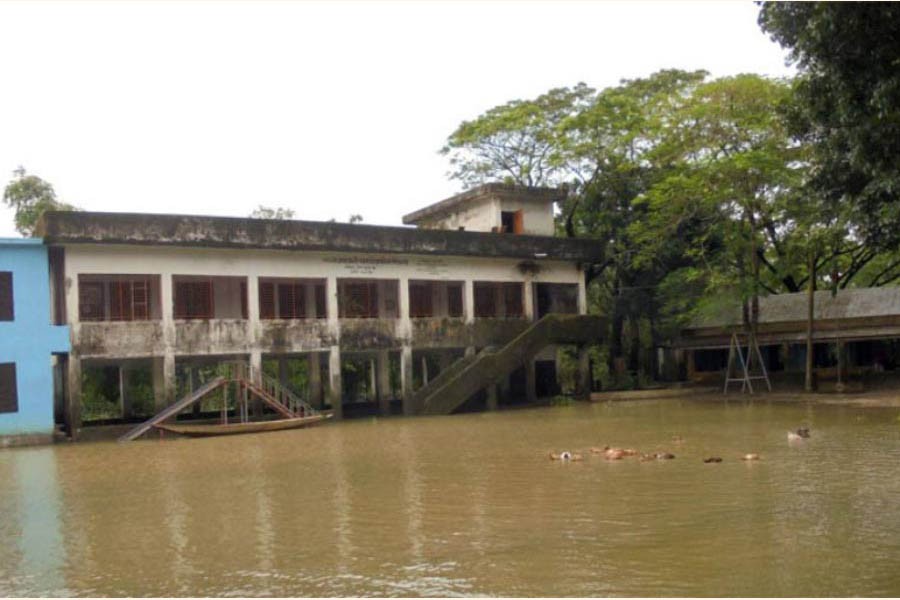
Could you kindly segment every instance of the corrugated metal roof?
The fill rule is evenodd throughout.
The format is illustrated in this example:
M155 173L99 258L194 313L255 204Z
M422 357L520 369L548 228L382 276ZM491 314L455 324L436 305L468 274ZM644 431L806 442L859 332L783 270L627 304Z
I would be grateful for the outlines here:
M900 316L900 287L841 289L835 296L831 291L816 291L815 296L815 304L814 315L816 320L835 320L895 316ZM759 322L763 324L804 321L807 319L807 292L799 293L773 295L760 298ZM741 307L737 304L722 310L717 314L707 314L694 320L686 329L694 329L737 326L742 324Z

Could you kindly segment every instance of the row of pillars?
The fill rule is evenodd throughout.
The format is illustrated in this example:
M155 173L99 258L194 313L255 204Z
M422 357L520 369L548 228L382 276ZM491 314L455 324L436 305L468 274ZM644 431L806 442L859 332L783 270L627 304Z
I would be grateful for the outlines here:
M326 392L336 420L343 416L340 348L334 345L326 352L306 353L310 404L321 409ZM176 400L175 355L152 358L152 371L155 405L155 410L161 410ZM390 404L393 397L390 381L390 350L381 350L374 354L371 387L375 392L380 414L390 414ZM81 360L71 355L68 359L66 420L77 431L81 425ZM400 353L400 380L404 414L411 414L412 407L409 402L413 392L413 352L411 346L402 346ZM591 380L589 357L586 347L580 347L578 354L578 396L585 398L590 394ZM487 410L497 410L500 397L507 395L509 382L506 377L487 387ZM526 395L529 402L537 401L535 363L529 360L525 365ZM120 368L120 393L123 415L130 415L130 399L127 392L127 365ZM262 372L262 353L255 352L250 355L251 378ZM279 362L279 378L283 384L288 378L286 359ZM327 389L323 387L321 360L327 360ZM427 364L423 359L423 386L428 384L429 376ZM440 369L448 368L453 359L448 355L441 360ZM191 368L191 390L199 386L195 371ZM475 353L473 346L464 351L467 356Z

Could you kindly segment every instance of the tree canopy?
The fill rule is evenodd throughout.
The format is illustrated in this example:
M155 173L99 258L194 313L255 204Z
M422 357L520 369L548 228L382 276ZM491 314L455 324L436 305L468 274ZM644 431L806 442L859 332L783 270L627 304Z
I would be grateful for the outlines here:
M13 178L6 186L3 196L4 203L15 211L14 220L16 230L24 236L32 236L38 220L43 213L48 210L78 210L73 206L58 200L52 185L39 177L35 175L28 174L24 168L20 166L13 173Z

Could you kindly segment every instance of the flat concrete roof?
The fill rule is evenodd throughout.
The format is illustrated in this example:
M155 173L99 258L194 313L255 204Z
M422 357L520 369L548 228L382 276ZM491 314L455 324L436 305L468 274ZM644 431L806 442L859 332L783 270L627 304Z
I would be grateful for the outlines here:
M343 223L185 215L67 211L47 211L39 220L36 230L47 244L112 244L234 248L253 248L298 251L320 251L390 253L557 260L590 263L602 259L602 245L595 240L461 231L436 230Z
M430 205L406 215L402 219L403 224L415 224L425 219L442 216L459 208L461 204L474 202L488 198L496 198L550 203L564 200L566 196L566 191L562 189L543 187L528 187L516 185L496 183L490 183L479 186Z

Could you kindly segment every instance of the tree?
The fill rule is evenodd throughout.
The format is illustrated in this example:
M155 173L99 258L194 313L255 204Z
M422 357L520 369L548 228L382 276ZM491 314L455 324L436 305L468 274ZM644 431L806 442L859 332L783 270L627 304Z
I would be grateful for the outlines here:
M293 219L295 215L295 210L281 207L273 208L260 205L249 216L250 218L259 219L288 220Z
M790 51L790 58L798 67L797 91L799 106L794 122L797 132L802 133L814 149L814 166L809 186L831 203L850 203L853 209L852 220L857 224L856 237L870 247L892 248L900 238L900 5L893 3L764 2L759 15L759 24L772 38Z
M52 210L62 210L66 211L77 210L74 206L59 201L51 184L35 175L29 175L21 165L13 171L13 178L6 186L3 197L4 203L15 211L14 221L16 230L24 236L32 236L38 220L45 211Z
M490 181L506 182L526 186L539 186L559 183L559 175L563 172L559 151L558 127L563 120L578 112L593 95L594 90L582 83L574 87L554 89L532 100L516 100L493 108L471 121L463 122L449 137L441 152L448 157L454 170L449 174L452 179L460 179L466 188Z
M349 218L349 223L351 224L355 224L362 223L363 219L362 215L358 214L352 214Z

